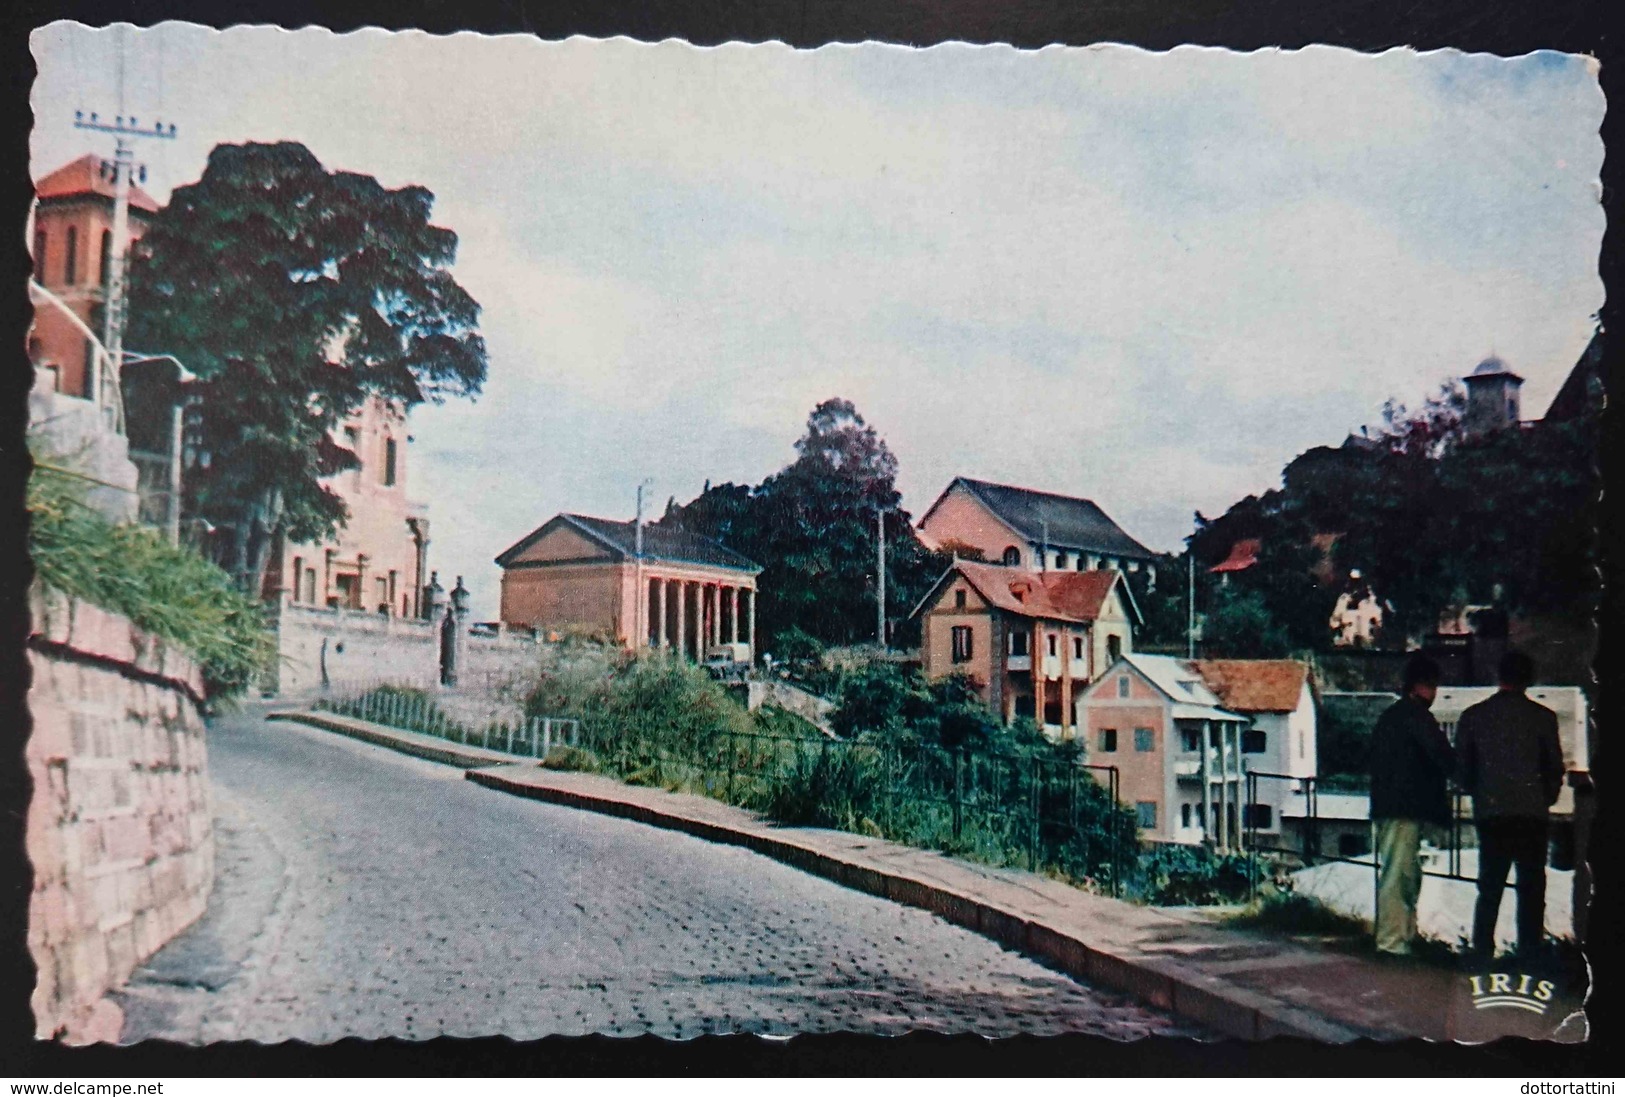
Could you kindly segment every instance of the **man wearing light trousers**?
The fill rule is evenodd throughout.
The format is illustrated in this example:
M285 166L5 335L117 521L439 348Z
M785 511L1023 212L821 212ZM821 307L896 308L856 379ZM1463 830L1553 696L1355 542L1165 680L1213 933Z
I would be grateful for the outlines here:
M1371 739L1371 817L1375 825L1379 871L1375 926L1376 946L1381 955L1408 956L1416 933L1416 907L1422 880L1420 841L1425 827L1447 825L1450 811L1447 782L1455 763L1450 742L1429 711L1437 693L1440 674L1438 665L1424 656L1415 656L1406 665L1401 697L1378 717Z

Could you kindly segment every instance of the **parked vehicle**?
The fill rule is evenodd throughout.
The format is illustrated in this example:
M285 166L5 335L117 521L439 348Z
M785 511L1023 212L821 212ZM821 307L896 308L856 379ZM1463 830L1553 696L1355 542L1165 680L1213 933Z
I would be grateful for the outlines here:
M743 643L729 643L708 648L702 666L713 678L723 681L741 681L745 679L750 669L750 645Z

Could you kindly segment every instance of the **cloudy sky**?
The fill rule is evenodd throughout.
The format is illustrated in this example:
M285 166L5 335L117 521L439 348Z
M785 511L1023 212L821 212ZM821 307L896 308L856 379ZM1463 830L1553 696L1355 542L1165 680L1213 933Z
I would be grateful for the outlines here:
M1149 546L1176 549L1192 518L1274 485L1291 456L1376 420L1386 397L1413 402L1494 350L1526 377L1525 414L1539 415L1584 346L1603 296L1596 260L1605 221L1597 197L1603 99L1588 60L1544 51L1519 58L1320 49L1247 55L1193 48L1158 55L1121 47L1072 49L727 46L699 51L682 44L234 28L88 29L62 22L35 32L34 173L110 144L71 128L75 108L130 114L177 123L180 139L143 146L152 194L194 181L217 142L301 140L327 165L433 190L436 220L462 237L456 276L483 305L491 375L482 398L417 413L409 474L413 494L432 504L434 568L469 578L479 615L495 614L495 554L560 509L630 518L637 481L651 477L656 504L697 494L707 479L755 482L787 462L810 407L832 394L852 398L899 455L905 503L918 515L956 473L1092 497Z

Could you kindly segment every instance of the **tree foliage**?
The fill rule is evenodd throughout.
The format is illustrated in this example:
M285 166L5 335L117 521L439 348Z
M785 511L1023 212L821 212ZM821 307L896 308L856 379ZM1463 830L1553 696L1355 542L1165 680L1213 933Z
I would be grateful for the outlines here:
M729 483L710 487L687 505L669 504L662 523L714 538L762 564L759 626L763 635L774 639L794 628L825 644L847 644L875 639L877 512L883 513L886 545L886 604L888 621L899 624L950 561L920 544L895 485L898 463L882 438L849 401L837 398L821 402L810 414L793 463L753 487ZM894 631L892 640L907 643L910 637Z
M208 462L188 471L187 512L215 529L208 547L246 589L254 590L277 534L299 542L327 539L347 517L341 500L322 480L357 463L357 455L335 442L331 433L371 397L405 411L425 401L478 394L486 375L486 351L476 328L480 308L449 273L458 246L455 233L429 223L433 194L419 185L388 190L370 175L326 170L302 144L217 145L199 182L178 188L132 251L129 345L177 356L199 379L201 448Z
M1289 651L1323 647L1329 642L1328 616L1353 572L1385 603L1384 634L1396 641L1430 631L1442 610L1469 604L1494 605L1514 613L1551 614L1584 621L1598 596L1593 547L1601 479L1595 466L1598 424L1595 415L1473 435L1462 430L1460 390L1447 384L1414 413L1391 400L1384 408L1384 427L1341 446L1313 448L1287 464L1281 488L1242 500L1216 520L1199 519L1191 544L1201 572L1224 557L1236 540L1259 538L1259 564L1232 575L1228 592L1204 574L1206 592L1198 592L1198 609L1214 614L1226 642L1240 642L1236 629L1283 630Z

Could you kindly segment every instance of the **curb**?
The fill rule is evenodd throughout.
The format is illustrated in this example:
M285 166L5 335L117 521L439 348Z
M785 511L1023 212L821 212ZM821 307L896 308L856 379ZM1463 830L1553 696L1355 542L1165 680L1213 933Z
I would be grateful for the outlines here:
M530 799L616 817L746 849L861 892L932 913L1074 977L1114 989L1232 1038L1253 1041L1284 1037L1327 1043L1347 1043L1377 1035L1346 1027L1308 1011L1194 971L1174 960L1121 955L1024 914L910 875L845 860L776 835L743 830L628 801L512 779L487 767L515 764L515 756L431 740L426 736L384 730L360 721L314 713L285 711L266 714L266 719L302 722L379 746L465 769L465 779L487 788Z
M469 770L465 779L492 789L553 804L618 817L749 850L864 893L928 911L1073 976L1128 993L1153 1006L1197 1022L1227 1036L1251 1041L1283 1036L1325 1043L1348 1043L1368 1035L1293 1007L1186 969L1176 962L1124 957L1024 915L915 877L847 861L772 835L749 832L621 800L513 780L496 771Z
M500 764L523 763L522 758L476 747L466 746L414 733L395 730L375 730L375 726L359 720L303 711L271 711L264 716L265 720L299 722L427 760L468 770Z

